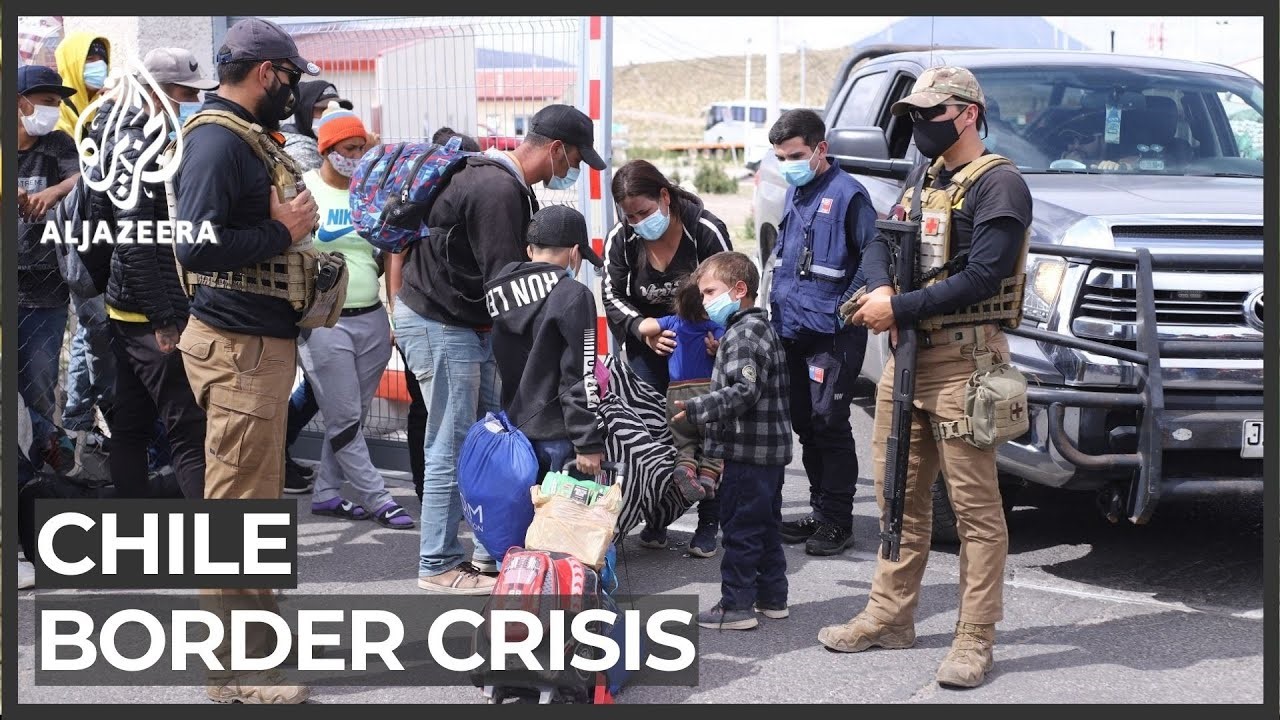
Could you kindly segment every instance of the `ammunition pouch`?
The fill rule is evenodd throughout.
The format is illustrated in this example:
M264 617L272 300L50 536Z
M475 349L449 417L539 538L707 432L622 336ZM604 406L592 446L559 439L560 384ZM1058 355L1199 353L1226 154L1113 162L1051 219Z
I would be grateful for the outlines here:
M967 381L964 400L965 416L957 421L931 423L934 440L962 439L980 449L990 449L1024 434L1029 430L1029 420L1026 379L1017 368L1006 362L986 345L984 328L977 328L974 355L977 368Z

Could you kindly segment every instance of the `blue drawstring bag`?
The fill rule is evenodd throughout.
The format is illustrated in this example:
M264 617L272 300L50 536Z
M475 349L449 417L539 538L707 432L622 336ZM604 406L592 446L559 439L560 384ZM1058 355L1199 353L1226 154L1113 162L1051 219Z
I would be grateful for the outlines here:
M479 542L493 558L503 558L510 547L523 547L526 533L533 520L534 512L530 490L537 482L538 463L530 441L509 420L505 412L491 413L470 428L461 449L457 475L459 491L463 502L463 514Z

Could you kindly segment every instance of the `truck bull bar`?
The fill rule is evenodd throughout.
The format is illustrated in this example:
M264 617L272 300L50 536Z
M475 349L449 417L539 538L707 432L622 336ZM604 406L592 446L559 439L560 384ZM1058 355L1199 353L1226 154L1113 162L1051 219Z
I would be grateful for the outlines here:
M1125 511L1133 524L1147 523L1162 495L1162 460L1165 413L1162 358L1219 358L1262 359L1264 343L1260 341L1221 342L1209 339L1165 341L1159 340L1152 273L1157 269L1237 271L1264 271L1262 254L1222 256L1153 255L1149 249L1121 250L1098 249L1031 243L1030 254L1056 256L1069 260L1123 264L1134 268L1136 291L1136 343L1132 350L1024 324L1008 333L1043 343L1058 345L1135 364L1139 382L1137 392L1096 391L1083 389L1028 387L1028 402L1048 407L1048 439L1064 459L1081 468L1100 469L1117 467L1134 468L1136 478L1131 484ZM1077 447L1063 427L1066 407L1123 407L1136 409L1140 417L1137 453L1090 454Z

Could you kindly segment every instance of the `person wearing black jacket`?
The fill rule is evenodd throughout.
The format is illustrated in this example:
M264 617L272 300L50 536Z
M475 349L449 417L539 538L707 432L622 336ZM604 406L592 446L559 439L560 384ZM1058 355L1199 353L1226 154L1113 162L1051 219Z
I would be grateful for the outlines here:
M303 171L317 169L322 165L322 158L318 148L318 142L314 126L328 106L330 101L336 101L342 109L353 110L353 102L340 97L334 85L327 81L316 80L300 82L297 89L297 97L291 123L282 125L280 129L284 138L284 149L299 165Z
M113 249L105 298L117 368L109 466L119 497L147 497L148 446L155 434L155 421L159 416L170 444L175 475L185 498L204 498L204 460L205 414L196 402L184 370L181 353L173 352L187 323L188 300L178 280L172 246L163 244L120 244ZM102 104L90 129L107 161L99 166L137 168L144 149L168 141L168 134L175 129L165 108L180 122L197 107L199 91L216 89L218 83L204 78L192 53L181 48L156 48L147 54L142 65L158 85L160 95L146 83L152 104L167 121L148 132L147 124L152 119L146 104L118 109L113 101ZM169 220L163 183L155 183L135 195L134 202L116 203L107 190L91 191L92 216L150 225ZM156 170L154 159L146 170Z
M529 438L539 462L538 477L540 481L549 471L559 471L567 460L576 459L578 472L593 476L599 472L604 448L603 431L596 413L600 400L595 375L596 349L596 312L594 295L586 285L573 281L584 259L599 268L603 263L590 246L585 218L577 211L564 205L552 205L535 214L528 229L529 262L509 263L486 287L486 305L494 320L493 347L502 389L502 405L511 420Z
M205 497L209 499L278 499L282 496L287 405L296 373L299 312L285 299L198 284L191 301L190 318L178 344L193 394L207 415ZM176 245L176 258L186 272L235 272L279 255L294 244L308 243L319 223L316 201L306 189L284 201L267 165L237 131L210 122L183 132L184 154L172 183L178 220L211 227L217 240ZM318 74L318 67L300 57L294 40L275 23L250 17L229 28L217 56L219 95L207 98L201 110L222 110L258 127L280 146L277 130L303 72ZM251 673L220 671L210 677L207 693L214 702L303 703L310 696L307 686L287 682L276 670ZM272 590L237 590L212 595L222 611L231 606L278 613L278 607ZM275 641L269 633L253 631L245 644L251 658L267 654ZM275 168L291 169L281 148L273 160ZM221 663L229 661L229 642L214 650Z
M589 116L568 105L549 105L535 114L523 142L512 152L494 150L467 159L436 198L428 216L431 235L409 249L403 262L401 285L393 310L393 329L409 369L419 381L429 411L426 444L418 587L433 593L488 595L496 580L481 575L476 562L490 569L497 564L477 545L471 562L466 562L456 533L462 514L456 478L456 459L469 428L485 413L499 408L497 378L484 285L509 264L527 259L526 227L539 205L530 186L541 181L550 190L571 188L583 162L598 171L608 167L592 147L595 129Z
M668 357L675 348L676 339L673 330L649 337L640 332L640 323L647 318L657 319L672 313L672 301L682 280L710 256L733 249L725 223L705 209L699 197L671 183L655 166L644 160L634 160L621 167L612 178L612 194L623 218L613 229L605 242L606 268L602 284L602 296L611 333L625 348L628 362L640 378L664 396L669 386ZM699 534L714 541L718 518L718 500L711 498L699 501ZM641 547L664 548L667 542L666 528L645 527L640 536ZM714 354L715 338L707 337L707 351Z

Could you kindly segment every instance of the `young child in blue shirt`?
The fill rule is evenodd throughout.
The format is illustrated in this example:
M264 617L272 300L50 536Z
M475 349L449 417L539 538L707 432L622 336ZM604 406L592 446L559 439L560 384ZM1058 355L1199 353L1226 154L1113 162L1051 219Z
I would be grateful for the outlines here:
M687 501L694 502L714 497L723 464L721 460L705 456L703 452L703 439L701 430L686 420L674 421L677 400L682 402L709 392L715 356L709 351L707 339L709 334L717 343L725 329L708 317L697 285L690 276L682 280L674 299L674 314L655 319L647 318L640 323L639 332L645 336L656 336L668 330L676 333L676 347L668 359L670 378L667 394L668 419L679 455L674 473L675 484Z

